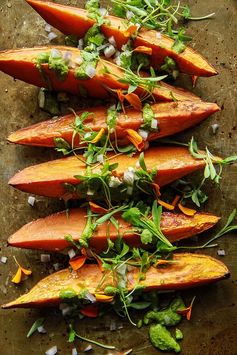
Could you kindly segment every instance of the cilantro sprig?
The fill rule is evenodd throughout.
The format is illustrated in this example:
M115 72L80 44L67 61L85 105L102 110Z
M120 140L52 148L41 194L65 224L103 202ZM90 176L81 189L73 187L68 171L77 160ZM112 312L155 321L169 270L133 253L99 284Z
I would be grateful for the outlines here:
M165 33L174 38L178 38L177 33L178 35L177 27L178 23L189 20L204 20L212 17L216 14L212 13L205 16L193 17L191 13L190 9L188 5L183 5L179 2L174 2L171 0L135 0L137 1L129 0L112 0L114 14L120 17L127 18L130 23L139 24L139 25L148 29L153 29L161 31ZM183 37L183 41L191 39L189 38L184 38L184 29L181 28Z

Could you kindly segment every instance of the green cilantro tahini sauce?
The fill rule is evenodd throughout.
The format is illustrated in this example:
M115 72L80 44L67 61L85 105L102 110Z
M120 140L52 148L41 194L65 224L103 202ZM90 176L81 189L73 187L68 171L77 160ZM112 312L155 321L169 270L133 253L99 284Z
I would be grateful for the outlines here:
M173 351L177 353L181 351L181 350L180 346L172 336L170 332L163 326L159 324L155 325L152 325L149 330L149 334L151 342L153 346L163 351Z
M48 64L49 69L55 71L58 76L61 80L64 80L67 76L69 71L69 67L68 62L64 59L63 55L60 51L56 49L52 49L50 52L40 53L36 58L35 63L37 68L41 71L42 71L42 64Z

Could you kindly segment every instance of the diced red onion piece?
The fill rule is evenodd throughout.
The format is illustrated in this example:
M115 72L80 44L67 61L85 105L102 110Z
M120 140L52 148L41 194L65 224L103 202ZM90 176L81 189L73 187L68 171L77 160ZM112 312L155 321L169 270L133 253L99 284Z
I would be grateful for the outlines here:
M111 176L111 178L109 182L109 187L114 188L115 188L122 184L122 183L118 177Z
M124 175L123 179L126 184L131 185L134 183L134 172L129 171L125 171L124 174Z
M156 119L152 119L151 124L151 128L153 129L157 129L158 125L158 121Z
M2 262L0 263L6 264L8 259L6 256L2 256L0 260Z
M83 62L83 58L81 56L77 56L74 61L77 65L81 65Z
M57 346L54 346L52 347L45 352L45 355L53 355L57 354Z
M138 170L140 167L140 165L139 160L138 160L135 165Z
M42 263L46 263L50 262L50 254L41 254L40 257L40 259Z
M225 256L226 254L224 249L221 249L217 251L218 256Z
M149 132L145 130L140 129L139 128L138 133L143 139L143 140L147 140L149 133Z
M216 134L219 128L219 124L215 123L216 124L211 125L212 131L214 135Z
M84 43L83 39L79 39L78 43L78 47L79 49L83 49Z
M66 307L61 310L62 314L63 318L64 317L70 314L72 310L72 306L71 308L68 304L67 307Z
M88 345L84 350L84 352L88 352L88 351L92 350L92 345Z
M97 157L97 161L102 164L104 163L104 155L103 154L99 154Z
M116 58L120 56L121 52L117 50L115 53L114 57L115 55L115 59Z
M72 53L70 51L66 51L63 56L65 62L68 63L69 63L72 57Z
M59 263L55 263L54 265L53 263L54 270L56 271L60 270L58 269L60 268Z
M47 23L45 26L45 31L47 32L51 32L52 27L50 27L52 26Z
M85 72L88 77L93 78L96 74L96 68L95 68L91 65L89 63L85 69Z
M107 47L109 46L108 42L107 44L104 44L97 47L98 52L99 51L103 50Z
M118 66L122 65L121 64L121 61L120 56L118 56L114 59L114 63Z
M58 35L56 33L52 32L51 31L48 35L49 42L50 41L51 41L58 37Z
M110 331L115 331L117 329L116 322L113 320L112 319L109 327Z
M98 10L101 16L106 16L108 13L107 9L105 8L99 8Z
M39 326L37 329L38 332L42 334L46 334L47 333L46 329L42 326Z
M161 32L157 32L156 35L157 38L160 39L161 39L162 35L161 37Z
M50 54L52 58L61 58L62 56L61 52L55 48L54 48L52 49L51 50L51 54Z
M33 207L35 203L36 199L35 197L31 196L29 196L28 199L28 204Z
M115 53L116 51L115 47L111 44L109 46L105 48L104 53L105 57L108 58L112 57Z
M71 259L75 257L76 255L76 251L75 253L74 249L70 249L68 252L68 254L70 258Z
M128 274L127 278L129 282L133 283L134 281L133 275L132 274Z
M77 349L75 348L73 348L72 351L72 355L78 355Z
M91 137L92 133L93 132L87 132L84 134L84 138L87 139Z
M112 36L108 38L108 42L115 47L116 47L116 42L114 36Z
M93 303L97 302L96 301L96 297L92 294L89 292L86 293L84 298L88 300Z
M94 195L94 191L89 189L87 191L87 195L89 196L93 196Z
M126 13L126 17L129 21L134 15L132 11L131 11L127 11Z
M126 264L122 264L118 266L117 269L117 273L123 276L126 275L127 267L127 265Z

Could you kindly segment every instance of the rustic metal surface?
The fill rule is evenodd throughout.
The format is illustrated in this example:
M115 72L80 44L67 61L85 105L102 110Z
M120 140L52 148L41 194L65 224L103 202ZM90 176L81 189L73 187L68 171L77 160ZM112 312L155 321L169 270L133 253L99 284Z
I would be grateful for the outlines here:
M9 257L6 265L0 263L0 303L4 303L13 299L32 287L37 281L50 272L49 268L40 262L40 253L14 249L7 247L7 237L21 226L35 218L47 215L54 211L62 209L63 205L58 201L39 198L33 208L27 204L28 195L17 191L7 185L7 181L16 171L32 164L54 158L55 154L53 150L15 146L7 144L6 139L9 133L46 117L45 113L39 112L37 105L37 95L38 89L0 73L0 118L1 126L0 137L0 218L1 224L0 255ZM189 0L194 15L216 12L215 19L203 22L189 24L189 31L194 37L193 46L206 56L219 72L219 76L208 79L199 79L195 92L206 100L215 101L224 109L198 127L178 137L188 139L193 133L202 146L208 145L214 152L224 156L237 152L236 133L237 119L236 110L237 88L236 62L237 14L237 5L235 0L201 0L193 1ZM185 335L182 345L182 353L186 355L232 355L237 354L237 243L236 235L229 235L220 240L220 247L225 249L227 255L222 259L229 267L232 275L230 279L211 286L186 292L185 296L197 295L191 322L183 321L181 328ZM60 315L55 310L0 310L0 354L13 355L43 354L50 346L57 345L59 354L71 354L72 346L67 343L66 326ZM0 0L0 49L13 48L47 43L44 21L22 0ZM111 316L96 320L82 321L80 325L80 333L85 336L97 339L107 343L113 343L120 350L134 348L133 354L154 354L158 353L149 343L146 329L139 330L131 327L126 320L122 320L123 328L113 332L109 331ZM225 170L220 189L210 187L210 198L205 209L223 216L223 221L236 205L237 195L236 183L237 179L237 170L234 166ZM34 274L20 286L13 285L10 281L16 270L13 255L25 266L30 266ZM47 335L37 334L26 340L27 332L34 321L43 314L46 318ZM218 123L220 127L216 136L212 135L211 124ZM74 0L60 0L62 4L77 5L81 2ZM182 84L190 87L190 79L183 77ZM106 352L95 347L94 354L102 354ZM216 249L204 252L216 257ZM87 344L78 344L79 349L85 348ZM203 240L206 236L201 236L198 240ZM54 43L60 43L58 38ZM116 322L122 322L116 318Z

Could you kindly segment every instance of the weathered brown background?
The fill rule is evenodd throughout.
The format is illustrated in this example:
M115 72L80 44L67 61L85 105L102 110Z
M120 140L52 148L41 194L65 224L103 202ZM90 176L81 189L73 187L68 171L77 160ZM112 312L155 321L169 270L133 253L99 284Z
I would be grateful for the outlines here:
M0 264L0 303L4 303L15 298L31 287L49 271L40 261L39 252L22 251L7 247L7 237L21 226L35 218L48 215L53 211L62 209L63 205L56 201L38 197L36 205L32 208L27 203L28 195L17 191L7 185L7 181L16 171L32 164L54 158L55 154L52 150L16 146L7 144L6 139L9 133L46 117L45 113L39 112L37 105L37 95L38 89L0 73L0 137L0 240L0 254L9 257L6 265ZM237 0L189 0L194 15L206 14L212 12L216 13L215 19L196 23L190 23L189 31L193 36L193 46L212 62L220 73L217 77L199 80L195 92L207 100L216 101L224 110L209 119L200 126L178 137L188 139L193 133L202 147L207 145L216 153L226 156L237 152L236 133L237 119L236 110L237 88L236 60L237 18ZM231 278L216 285L188 292L188 296L197 295L192 320L181 324L185 337L182 343L182 353L186 355L233 355L237 353L237 236L233 234L225 237L220 241L220 247L225 249L227 254L223 259L230 269L232 274ZM9 355L21 355L42 354L51 346L57 344L60 354L71 354L72 346L67 343L65 323L55 311L23 310L4 311L0 310L0 354ZM44 21L22 0L0 0L0 49L32 46L47 43ZM133 354L153 354L157 353L147 339L147 329L133 329L126 320L122 321L123 328L114 332L109 331L111 318L109 317L96 321L82 321L80 327L80 334L116 345L119 350L134 348ZM224 172L220 190L212 187L209 201L205 208L222 216L223 220L237 204L237 169L233 166ZM13 254L26 266L30 266L34 275L20 286L13 285L10 281L16 270ZM47 335L37 334L26 340L26 334L33 322L44 314L46 318ZM218 134L213 136L210 125L217 122L220 126ZM62 4L79 5L81 1L71 0L60 0ZM182 78L183 85L190 86L190 78ZM216 256L216 250L207 250L206 253ZM95 348L94 353L99 354L107 353ZM81 344L81 350L87 345ZM205 235L198 239L203 240Z

